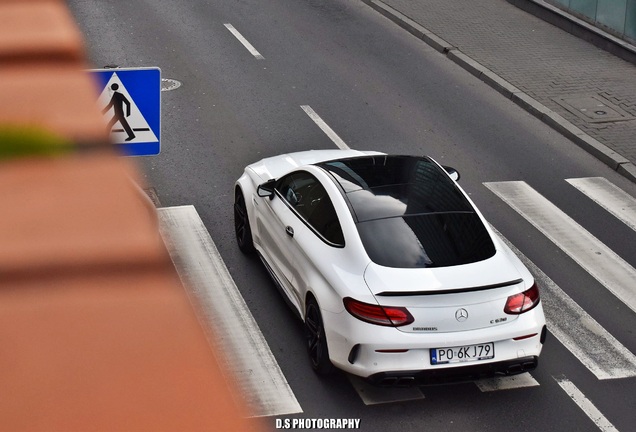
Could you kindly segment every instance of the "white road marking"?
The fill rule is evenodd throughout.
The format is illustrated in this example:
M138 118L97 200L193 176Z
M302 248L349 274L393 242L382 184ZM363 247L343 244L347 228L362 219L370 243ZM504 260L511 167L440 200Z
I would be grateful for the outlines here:
M401 388L381 387L375 386L358 377L348 374L348 378L352 385L366 405L372 405L424 399L426 397L417 386Z
M345 150L350 148L336 133L331 127L327 125L325 121L308 105L301 105L301 107L305 112L337 146L341 149Z
M298 413L302 410L260 330L243 299L208 232L193 206L158 208L160 230L180 278L201 307L205 325L212 329L215 352L224 353L224 369L230 371L239 388L235 397L240 399L252 416L269 416Z
M561 378L554 378L557 382L568 395L598 427L602 432L618 432L618 431L584 394L571 382L563 377Z
M528 373L525 373L516 375L504 377L496 377L483 379L475 381L475 383L482 392L487 392L520 388L539 386L539 383Z
M578 178L566 179L566 181L575 187L605 209L631 228L632 230L636 231L636 199L603 177L591 177L589 178Z
M541 270L494 228L493 229L500 237L515 253L534 276L539 285L541 298L544 305L544 312L550 334L554 336L584 365L600 380L632 377L636 377L636 356L625 347L587 313Z
M232 24L226 23L225 26L243 45L255 58L259 60L263 60L264 58L254 47L253 45L234 28Z
M636 289L634 289L634 280L636 280L636 271L633 267L581 226L523 181L500 182L483 183L491 190L546 236L631 309L636 312Z

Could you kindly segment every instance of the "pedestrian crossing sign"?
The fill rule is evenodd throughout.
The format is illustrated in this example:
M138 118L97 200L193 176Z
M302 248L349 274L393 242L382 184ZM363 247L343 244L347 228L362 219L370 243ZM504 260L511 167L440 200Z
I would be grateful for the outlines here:
M159 68L110 68L90 71L95 77L98 87L98 106L104 116L105 126L109 130L112 141L121 147L122 152L128 156L143 156L156 155L160 153L160 132L161 72Z

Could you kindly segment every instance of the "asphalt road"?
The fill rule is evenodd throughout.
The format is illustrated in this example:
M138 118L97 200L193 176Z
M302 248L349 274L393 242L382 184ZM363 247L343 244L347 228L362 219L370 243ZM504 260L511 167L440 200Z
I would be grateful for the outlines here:
M68 0L85 37L92 66L117 65L121 67L159 66L163 77L180 81L181 87L162 93L162 152L158 156L137 158L148 184L155 188L163 206L194 205L304 412L265 419L274 430L275 419L336 418L361 418L361 430L442 431L611 430L630 431L635 427L636 377L598 377L564 341L551 334L544 348L539 368L531 374L536 386L484 392L473 383L420 388L423 399L366 405L348 378L340 373L327 380L314 376L305 356L301 323L294 318L258 261L242 255L234 243L232 219L233 184L245 165L264 157L289 152L337 146L300 107L308 104L350 148L391 153L426 154L461 171L460 183L491 223L629 353L636 353L636 313L630 303L635 289L628 269L636 266L636 232L565 180L599 176L636 198L636 187L466 72L359 1L349 0L190 0L186 2L163 0L124 1ZM587 270L580 255L608 255L598 250L583 252L567 238L561 244L549 221L539 220L537 228L509 205L500 182L523 181L623 259L614 286L602 272L615 262L593 261ZM572 324L571 316L557 306L551 313L558 324ZM260 54L251 53L224 24L231 24ZM577 334L578 320L569 331Z

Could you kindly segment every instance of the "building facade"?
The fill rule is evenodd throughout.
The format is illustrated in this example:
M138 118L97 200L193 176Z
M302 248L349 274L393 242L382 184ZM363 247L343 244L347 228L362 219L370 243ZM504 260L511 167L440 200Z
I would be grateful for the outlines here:
M631 43L636 43L636 0L548 0L546 1L600 28L617 37L625 40Z

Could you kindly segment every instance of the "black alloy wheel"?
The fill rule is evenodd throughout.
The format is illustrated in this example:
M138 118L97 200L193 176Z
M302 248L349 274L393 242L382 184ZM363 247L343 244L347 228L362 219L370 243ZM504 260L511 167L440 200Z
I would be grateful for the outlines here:
M315 299L312 296L307 303L305 318L305 331L307 343L307 348L313 370L320 375L327 375L333 371L334 367L330 361L325 333L322 319L319 307Z
M244 197L240 189L237 189L235 194L234 213L234 224L236 237L239 249L244 253L250 253L254 251L254 247L253 243L251 230Z

